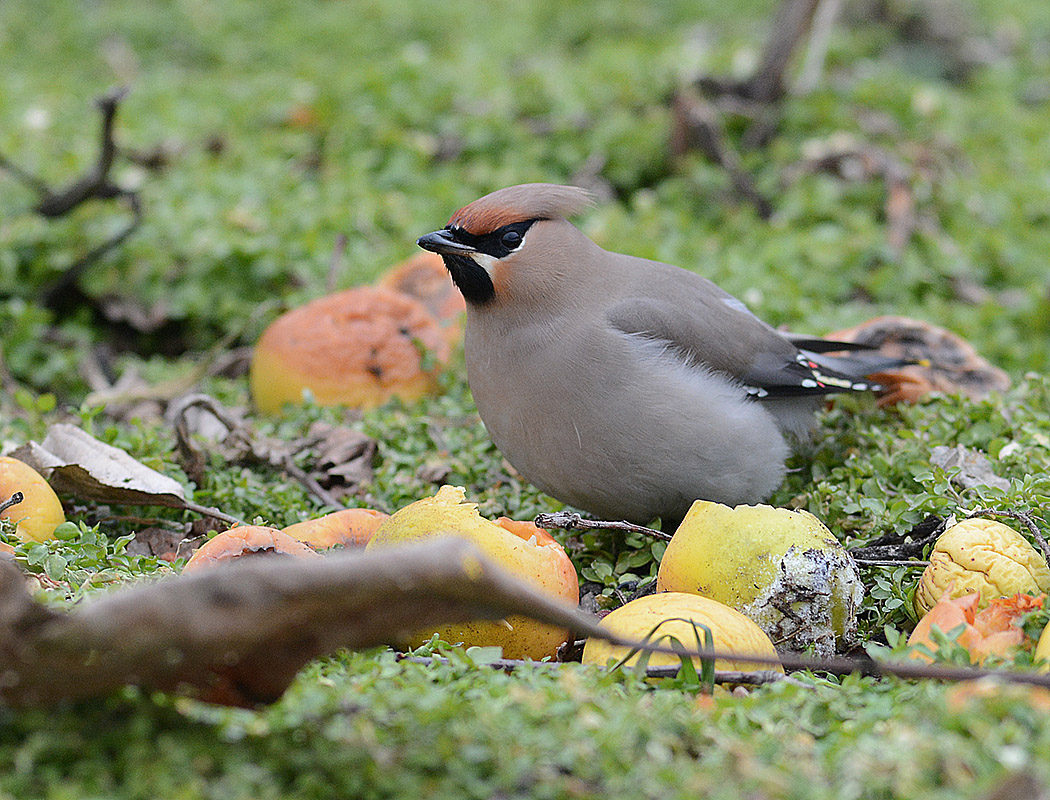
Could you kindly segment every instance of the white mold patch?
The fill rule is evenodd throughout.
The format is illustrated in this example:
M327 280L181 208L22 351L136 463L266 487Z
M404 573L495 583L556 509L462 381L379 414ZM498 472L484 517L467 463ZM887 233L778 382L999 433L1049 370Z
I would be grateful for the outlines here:
M780 561L777 578L756 599L740 610L764 630L778 649L801 651L811 647L819 658L835 655L837 643L842 650L856 642L857 612L863 596L863 587L857 567L846 552L834 549L802 549L792 546Z

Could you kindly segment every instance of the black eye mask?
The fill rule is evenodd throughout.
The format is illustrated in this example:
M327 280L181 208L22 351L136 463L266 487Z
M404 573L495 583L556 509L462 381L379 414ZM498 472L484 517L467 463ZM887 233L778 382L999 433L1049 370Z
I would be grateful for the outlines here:
M512 223L485 234L475 235L461 228L450 226L446 228L457 242L469 246L475 250L498 259L510 254L520 246L526 232L537 220L533 219L520 222Z

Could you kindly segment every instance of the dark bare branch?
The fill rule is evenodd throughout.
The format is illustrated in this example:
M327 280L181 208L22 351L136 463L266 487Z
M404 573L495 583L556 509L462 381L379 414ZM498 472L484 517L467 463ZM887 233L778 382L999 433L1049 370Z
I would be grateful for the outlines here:
M568 530L612 530L630 533L637 533L664 541L668 541L672 538L671 534L624 521L602 521L585 519L578 514L567 512L559 512L551 514L540 514L535 517L534 522L538 527L546 529L557 528Z

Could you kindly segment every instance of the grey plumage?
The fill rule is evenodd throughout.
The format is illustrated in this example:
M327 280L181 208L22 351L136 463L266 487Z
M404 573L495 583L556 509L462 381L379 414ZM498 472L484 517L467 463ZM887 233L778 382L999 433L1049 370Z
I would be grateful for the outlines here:
M589 196L577 188L532 184L497 191L456 212L447 228L420 238L420 246L442 254L455 282L468 300L465 345L468 380L480 414L495 443L520 473L547 493L598 516L644 523L658 516L669 522L681 519L692 502L700 498L733 504L763 501L782 481L791 438L806 436L824 394L868 387L847 369L849 362L802 350L751 313L741 302L700 276L674 266L602 250L564 217L586 206Z

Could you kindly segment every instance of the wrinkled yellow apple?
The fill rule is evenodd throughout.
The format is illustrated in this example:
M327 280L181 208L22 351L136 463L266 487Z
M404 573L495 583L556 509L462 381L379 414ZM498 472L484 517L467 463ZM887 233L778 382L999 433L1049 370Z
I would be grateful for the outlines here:
M12 506L0 513L0 517L16 523L16 535L23 541L42 541L52 538L56 527L66 521L61 503L45 479L29 465L10 457L0 457L0 501L5 501L17 492L22 492L24 498L21 503Z
M465 501L465 489L446 485L441 487L435 496L414 502L396 512L380 526L366 546L369 551L422 539L443 536L457 536L468 540L499 566L557 599L575 606L579 601L578 581L575 569L562 547L543 531L528 523L512 522L505 527L479 516L476 504ZM444 626L435 630L422 631L410 642L413 647L424 642L436 631L443 640L468 646L501 646L505 658L542 658L555 655L558 647L569 637L569 631L540 623L522 616L513 616L497 621L486 620Z
M658 573L657 590L689 592L714 599L740 611L757 623L775 641L798 651L812 645L820 656L831 655L837 644L844 647L852 644L856 637L857 610L864 593L855 563L829 530L813 514L763 505L730 507L700 499L693 504L666 548Z
M1036 662L1040 671L1045 672L1050 672L1050 623L1042 631L1033 655L1034 662Z
M1003 523L991 519L974 518L961 521L939 537L930 554L929 563L922 574L915 596L915 607L920 616L932 609L947 591L952 599L973 592L981 594L979 608L984 608L994 598L1022 593L1035 594L1050 591L1050 571L1045 558L1016 531Z
M707 597L683 592L664 592L642 597L629 602L605 616L599 626L626 638L671 647L670 636L690 650L698 650L697 631L700 644L706 640L701 624L712 632L714 650L720 653L777 659L777 653L770 639L752 620L734 609ZM584 648L583 663L606 665L610 658L619 660L629 653L627 648L591 637ZM783 671L779 664L759 663L733 659L717 659L715 669L745 671L768 670ZM652 653L648 662L650 666L673 665L681 663L677 656L663 653ZM627 663L632 664L639 658L637 653ZM699 666L699 657L693 661Z

